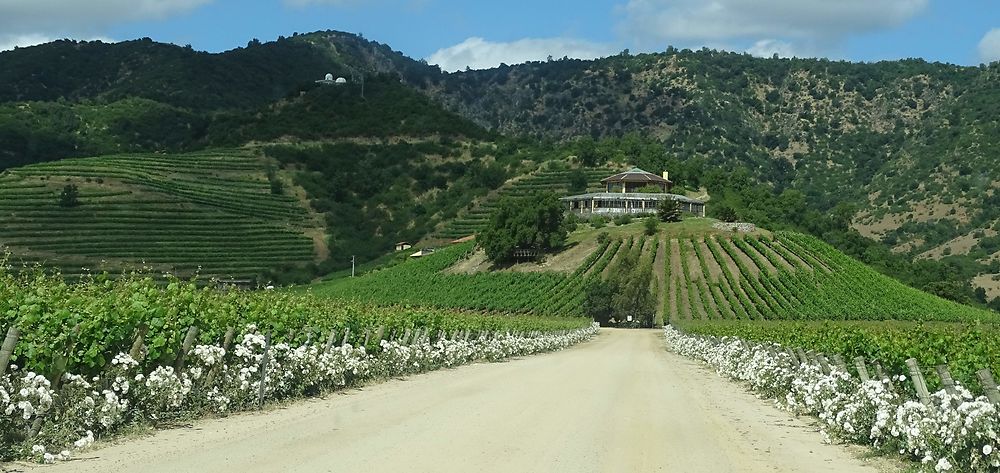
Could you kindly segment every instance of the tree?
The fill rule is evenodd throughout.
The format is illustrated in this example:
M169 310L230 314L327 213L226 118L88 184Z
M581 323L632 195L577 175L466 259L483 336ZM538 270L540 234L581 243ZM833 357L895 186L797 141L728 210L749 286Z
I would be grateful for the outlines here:
M733 208L725 204L718 204L711 208L712 215L713 215L720 220L726 222L735 222L738 218L737 214Z
M498 204L497 209L493 212L487 225L477 236L476 241L485 251L488 258L494 262L504 262L512 260L515 249L530 249L542 253L562 247L567 239L567 228L563 225L564 209L555 194L547 193L523 198L505 198Z
M588 183L586 174L580 169L575 169L569 173L568 182L568 190L572 193L579 193L586 192Z
M660 220L664 222L676 222L681 220L681 212L679 204L675 199L663 199L658 205L657 210L657 214Z
M79 194L77 186L74 184L67 184L60 193L59 202L59 206L67 208L75 207L80 204L79 199Z
M609 282L597 279L587 285L585 294L584 305L585 313L602 326L608 326L613 310L612 303L612 299L614 295L614 288Z

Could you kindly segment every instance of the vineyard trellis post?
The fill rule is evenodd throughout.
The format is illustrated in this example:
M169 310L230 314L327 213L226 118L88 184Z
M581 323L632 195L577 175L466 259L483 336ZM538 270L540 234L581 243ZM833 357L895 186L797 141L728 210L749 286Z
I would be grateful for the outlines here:
M345 330L343 338L341 342L341 347L345 347L348 345L351 332L350 328L348 326Z
M997 385L989 368L985 368L980 370L976 373L988 399L993 403L1000 406L1000 390L998 390Z
M258 408L262 408L264 402L266 381L267 379L267 368L269 361L271 342L271 334L269 331L265 336L265 342L262 359L259 367L260 375L260 382L258 400Z
M942 364L935 367L935 369L940 379L942 385L950 395L956 395L958 391L954 380L947 365Z
M143 323L138 327L129 352L129 356L134 360L139 361L144 357L143 353L144 349L144 340L149 328L147 324Z
M917 392L920 402L926 405L931 404L930 396L926 382L921 371L918 363L915 358L909 358L905 362L909 370L911 379Z
M20 336L20 330L15 326L11 326L8 330L2 346L0 346L0 375L5 374L7 369L15 347Z
M174 367L176 372L179 373L183 368L186 357L188 352L191 348L198 334L199 330L196 326L190 326L187 331L182 344L181 349L176 358Z
M337 341L337 334L336 330L331 330L325 345L324 345L322 353L326 353L330 352L333 348Z
M871 379L869 373L864 356L859 356L854 359L856 368L858 372L859 377L862 382L866 382Z

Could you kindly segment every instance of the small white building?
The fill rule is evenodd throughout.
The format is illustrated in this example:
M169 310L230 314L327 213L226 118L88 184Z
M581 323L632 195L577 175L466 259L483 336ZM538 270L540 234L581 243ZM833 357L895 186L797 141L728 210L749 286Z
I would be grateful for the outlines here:
M317 83L327 85L340 85L347 84L346 78L340 77L334 78L333 74L327 73L324 78L325 79L314 81Z

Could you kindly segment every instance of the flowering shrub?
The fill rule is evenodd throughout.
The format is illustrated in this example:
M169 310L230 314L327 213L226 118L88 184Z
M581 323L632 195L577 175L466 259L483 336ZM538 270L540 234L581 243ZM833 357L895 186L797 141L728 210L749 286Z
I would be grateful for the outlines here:
M185 369L178 371L169 366L157 366L148 374L140 372L140 364L126 354L117 355L102 376L88 380L78 375L65 374L57 391L45 377L30 372L0 377L0 458L30 458L43 462L52 462L69 458L73 450L87 448L97 437L112 434L127 424L160 421L209 413L219 414L256 407L260 402L300 397L340 388L358 382L416 373L478 361L498 361L512 357L561 349L588 339L598 332L596 325L584 329L531 336L502 335L475 339L438 340L433 343L426 339L407 345L383 339L376 353L368 353L365 348L346 345L329 349L311 344L293 347L285 343L271 344L265 357L266 339L251 326L228 355L221 347L201 345L189 350ZM266 370L261 398L262 367ZM33 426L38 433L29 439Z
M907 399L898 394L891 379L862 382L834 366L828 375L818 364L807 363L800 365L777 344L752 344L735 337L711 338L687 335L667 325L664 331L667 348L680 354L705 361L723 376L747 383L752 390L765 397L775 399L779 406L797 414L809 414L819 418L825 435L847 441L865 443L886 451L894 451L920 461L922 471L1000 472L1000 456L996 450L1000 436L1000 417L996 407L983 396L976 397L966 388L957 385L954 393L942 390L932 394L930 403L925 404Z

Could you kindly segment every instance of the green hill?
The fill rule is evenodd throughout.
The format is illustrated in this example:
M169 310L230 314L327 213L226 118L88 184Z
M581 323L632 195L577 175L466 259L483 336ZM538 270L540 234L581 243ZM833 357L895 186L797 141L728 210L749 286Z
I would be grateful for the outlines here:
M575 264L560 271L548 271L529 263L506 269L479 271L469 274L450 269L462 260L475 257L471 243L455 245L418 259L413 258L356 278L343 278L313 286L317 294L377 302L566 315L583 315L587 282L606 278L617 272L625 256L631 252L639 270L653 272L651 289L660 301L658 311L666 321L725 320L835 320L1000 321L995 313L963 305L913 289L868 267L815 238L800 233L759 231L746 235L714 229L712 219L690 218L679 224L661 224L658 235L644 236L640 223L597 229L584 226L570 237L571 247L592 248L588 253L580 254ZM562 259L559 254L548 257L550 262Z
M5 222L0 228L0 243L12 252L14 262L38 263L59 268L67 277L105 269L114 272L148 266L157 272L166 271L185 277L197 272L206 277L240 278L260 276L281 267L311 265L324 251L321 222L302 201L301 191L284 183L284 177L270 171L267 159L247 150L221 150L210 152L171 155L133 154L66 160L11 169L0 175L0 214ZM79 205L71 207L60 206L60 195L67 184L77 186Z

